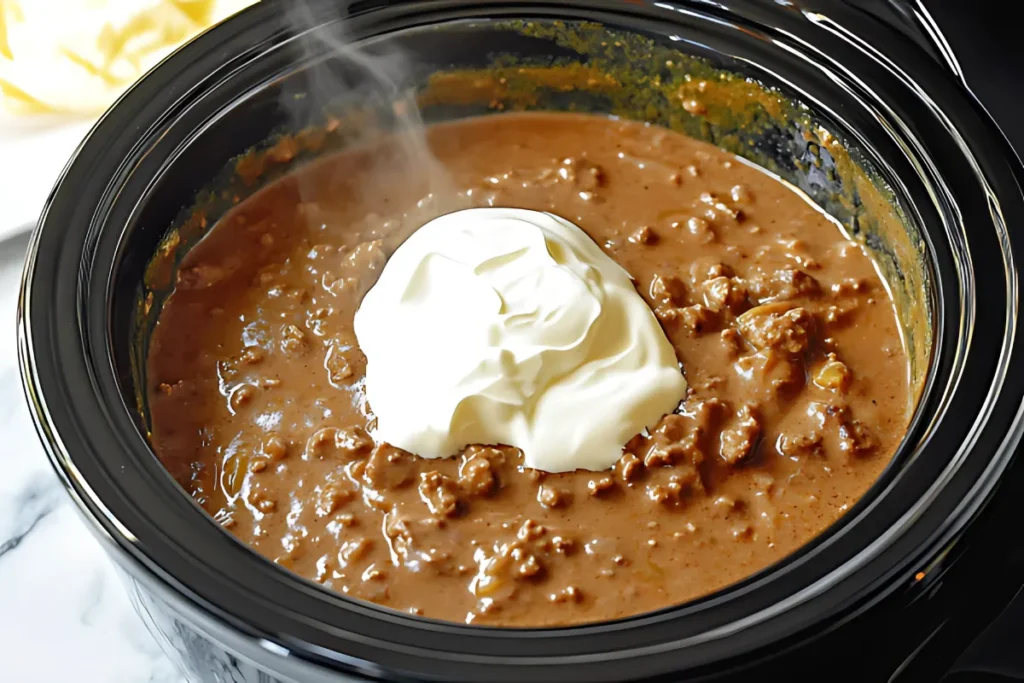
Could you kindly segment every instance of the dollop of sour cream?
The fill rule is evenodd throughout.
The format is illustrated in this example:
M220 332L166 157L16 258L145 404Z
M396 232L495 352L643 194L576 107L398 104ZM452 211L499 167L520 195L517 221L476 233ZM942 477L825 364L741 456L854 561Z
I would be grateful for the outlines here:
M513 208L481 208L453 212L426 223L395 251L355 314L354 331L367 361L365 394L377 421L375 437L426 458L450 457L469 444L503 444L521 448L527 466L550 472L607 469L616 463L627 440L678 407L688 387L669 341L628 275L577 226L553 214Z

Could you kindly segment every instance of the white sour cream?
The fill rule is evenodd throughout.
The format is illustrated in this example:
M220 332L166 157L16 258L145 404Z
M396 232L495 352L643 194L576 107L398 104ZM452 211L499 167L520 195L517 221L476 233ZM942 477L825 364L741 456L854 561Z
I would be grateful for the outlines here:
M620 458L625 442L679 406L687 387L673 349L652 312L634 288L631 278L578 227L554 214L511 208L482 208L454 212L427 223L395 251L355 315L355 334L367 361L366 396L377 420L375 437L426 458L450 457L469 444L506 444L523 450L526 466L550 472L609 469Z

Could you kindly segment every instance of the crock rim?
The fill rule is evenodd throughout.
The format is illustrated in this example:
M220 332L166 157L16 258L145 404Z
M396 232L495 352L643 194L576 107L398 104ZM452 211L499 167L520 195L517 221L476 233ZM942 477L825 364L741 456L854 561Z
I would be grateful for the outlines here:
M88 384L96 381L96 366L83 360L74 377L68 373L67 357L53 357L41 339L52 341L54 332L67 329L68 320L55 321L42 300L33 305L39 293L33 286L39 276L41 249L59 258L67 244L67 218L81 196L73 186L74 176L90 172L103 163L104 135L130 121L132 104L170 88L172 97L185 98L187 94L175 80L175 60L199 62L198 55L217 54L219 37L231 28L235 35L261 32L260 25L280 18L278 6L270 3L243 12L180 50L124 96L94 129L69 163L48 202L30 246L19 304L19 348L23 380L37 430L57 471L86 517L122 558L147 577L232 628L324 665L375 676L382 657L349 657L344 647L328 646L328 642L353 644L363 640L358 634L332 635L327 627L320 642L294 640L289 629L265 619L251 618L213 602L152 563L146 548L104 503L105 495L98 493L76 465L76 453L90 447L91 440L82 423L70 426L67 414L57 418L47 402L47 395L56 396L53 383L76 378ZM900 61L886 56L887 65L876 56L867 55L891 78L899 79L913 72L930 87L921 93L933 101L941 96L946 109L936 108L946 119L967 158L972 159L983 188L998 209L1024 215L1018 180L1022 176L1018 160L984 114L936 65L906 50ZM1020 391L1011 386L1017 395L1015 410L1006 405L1007 394L999 397L1003 407L999 417L1008 425L987 466L969 488L970 494L957 504L968 510L940 524L926 536L930 549L947 545L986 501L1002 470L1009 464L1021 435ZM476 667L495 662L514 667L512 677L522 678L524 669L547 665L540 677L563 678L568 666L577 667L571 677L599 681L612 673L600 670L603 658L588 655L587 667L564 656L540 658L543 662L510 652L507 657L464 657L460 667L449 660L436 676L471 679ZM1016 351L1016 271L1013 254L1019 250L996 209L992 219L1008 258L1006 293L1007 307L1006 340ZM658 665L640 667L647 673L666 673L679 664L673 653L676 643L663 643L659 651L632 650L622 656L635 667L637 658L661 654ZM475 7L480 16L491 16L501 6L513 5L524 13L555 5L547 2L485 2L457 3L464 12ZM81 236L79 267L94 256L95 241L102 226L93 224ZM866 591L859 589L840 600L837 593L832 596L836 611L850 613L867 599ZM823 15L839 27L870 20L854 17L830 6ZM57 287L52 295L69 297L81 304L80 280L75 279ZM406 653L411 658L389 669L423 672L417 668L404 669L409 662L422 662L429 670L432 653ZM584 637L600 625L585 625L549 632L564 637L578 629ZM430 8L447 8L448 0L416 3L418 10L428 17ZM1021 375L1020 360L1015 357L1007 358L1003 372ZM907 567L893 568L882 583L892 588L894 575L912 573ZM772 644L782 636L765 637L767 621L759 626L762 636L759 650ZM793 620L788 628L793 633L807 629L815 620ZM391 647L375 646L375 653L397 655L399 643L390 643ZM571 11L589 3L557 3L559 12ZM473 631L496 631L502 639L515 631L461 627ZM734 624L734 633L751 632L751 625ZM402 616L401 622L414 621L417 629L430 622ZM657 3L667 12L684 7L670 3ZM1001 155L975 155L971 150L1000 151ZM103 415L120 406L103 405L96 415ZM718 12L708 9L706 17L722 20ZM370 12L400 12L402 8L366 10ZM123 166L112 170L112 177L126 171ZM309 588L297 584L294 588L308 593ZM922 547L914 555L929 555ZM705 11L686 7L687 13ZM109 443L124 442L121 435ZM76 320L79 328L89 321ZM813 30L822 30L820 20ZM863 52L863 46L849 46ZM915 565L904 558L903 565ZM110 192L110 183L102 191Z

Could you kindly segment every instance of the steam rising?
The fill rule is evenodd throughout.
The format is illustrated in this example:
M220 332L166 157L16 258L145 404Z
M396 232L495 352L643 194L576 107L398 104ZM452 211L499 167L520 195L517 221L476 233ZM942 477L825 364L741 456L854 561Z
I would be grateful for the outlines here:
M311 63L305 72L307 91L301 95L309 100L302 109L325 110L348 121L349 149L378 144L387 154L375 154L368 167L359 168L360 185L354 188L349 178L337 178L355 192L368 208L377 205L376 198L399 187L419 189L418 213L426 214L413 225L389 225L376 235L395 246L426 220L455 207L440 207L440 201L455 196L447 169L435 158L427 142L426 131L417 100L417 79L410 58L387 40L350 41L345 34L345 20L342 16L325 24L323 14L317 19L306 2L298 2L289 11L289 18ZM295 121L298 129L309 121Z

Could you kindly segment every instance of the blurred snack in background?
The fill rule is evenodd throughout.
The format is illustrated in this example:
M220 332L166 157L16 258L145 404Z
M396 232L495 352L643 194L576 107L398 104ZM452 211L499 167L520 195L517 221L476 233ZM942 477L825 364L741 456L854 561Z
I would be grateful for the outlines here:
M0 213L0 242L33 226L59 173L97 118L139 77L192 37L257 0L0 0L0 161L0 185L4 211Z
M40 114L68 114L94 117L103 112L128 86L175 49L198 33L254 2L250 0L0 0L0 108L5 113L18 117Z

